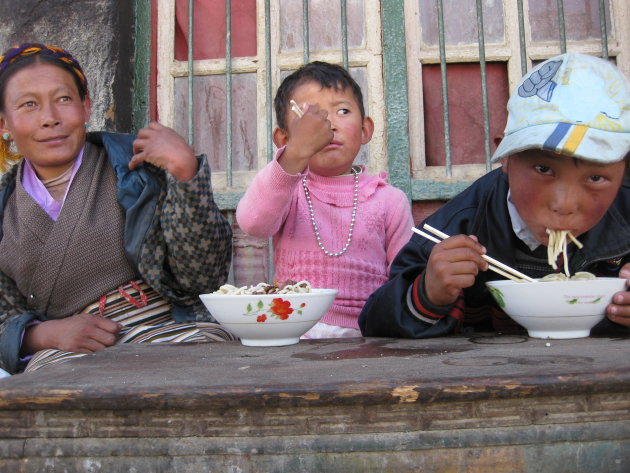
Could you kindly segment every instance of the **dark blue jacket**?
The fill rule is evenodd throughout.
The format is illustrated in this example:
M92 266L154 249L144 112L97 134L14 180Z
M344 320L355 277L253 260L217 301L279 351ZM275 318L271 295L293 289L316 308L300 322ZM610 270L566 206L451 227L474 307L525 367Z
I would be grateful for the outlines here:
M546 247L540 247L534 253L520 241L513 231L507 206L508 180L500 168L482 177L428 218L427 223L449 235L465 234L477 236L480 243L486 247L488 255L534 278L541 277L553 271L546 261ZM389 280L369 297L360 315L359 325L364 336L377 336L411 338L421 338L444 335L455 331L459 324L453 317L447 316L432 325L419 319L410 312L407 300L408 291L418 277L424 273L433 243L415 233L411 239L401 250L392 264ZM617 276L622 265L630 260L630 187L626 180L608 211L596 226L579 237L585 247L569 256L570 272L589 271L602 276ZM492 329L491 314L502 313L485 286L486 281L503 278L491 270L479 273L473 286L463 290L464 316L462 321L463 327L480 331ZM453 306L439 307L433 306L432 310L443 315L449 314Z

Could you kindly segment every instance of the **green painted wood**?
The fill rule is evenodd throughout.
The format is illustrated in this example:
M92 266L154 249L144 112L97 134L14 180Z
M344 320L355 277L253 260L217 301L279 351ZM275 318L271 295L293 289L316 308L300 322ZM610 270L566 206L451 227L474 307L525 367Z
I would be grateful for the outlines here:
M421 180L415 179L410 181L410 190L409 194L413 201L449 200L467 188L472 183L467 181L459 182L451 181ZM220 209L224 211L235 210L238 203L245 191L232 191L230 192L215 192L214 197L215 201Z
M134 73L132 97L133 107L132 111L133 115L133 128L135 132L147 125L149 121L149 94L151 55L151 2L146 0L134 0L135 27L135 37L134 52L135 56L134 65Z
M412 180L412 190L411 195L413 201L438 200L447 200L452 198L467 188L472 182L462 181L458 182L454 181L419 180L418 180Z
M387 127L387 145L388 167L390 183L402 190L411 198L411 187L409 149L407 71L405 40L404 0L390 0L382 3L383 51L383 66Z
M188 105L187 110L188 134L188 143L192 148L194 145L194 125L193 102L194 92L193 94L194 82L194 0L188 0L188 58L187 63L188 67L187 82Z
M235 210L238 203L244 194L244 191L225 191L221 192L214 192L214 198L215 202L221 211Z

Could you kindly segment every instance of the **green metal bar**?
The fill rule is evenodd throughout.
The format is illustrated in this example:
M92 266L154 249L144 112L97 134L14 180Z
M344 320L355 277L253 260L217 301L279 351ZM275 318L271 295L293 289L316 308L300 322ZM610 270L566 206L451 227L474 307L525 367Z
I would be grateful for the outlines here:
M487 82L487 76L485 52L485 41L484 32L483 11L482 0L476 0L477 25L480 63L481 79L482 105L484 137L484 144L486 168L488 172L491 168L490 157L490 146L491 142L490 133L490 127Z
M227 187L232 187L232 147L233 143L232 128L232 75L231 64L232 56L231 33L231 0L226 0L226 86L226 181Z
M193 80L194 78L193 73L194 53L193 49L194 41L193 21L194 15L194 0L189 0L188 5L188 82L188 144L193 147L194 143L193 114Z
M347 0L341 0L341 36L342 50L343 66L347 71L349 68L348 45L347 17Z
M133 105L133 131L137 133L139 130L147 125L149 121L149 103L151 52L151 3L143 0L134 0L135 15L134 74L132 97Z
M273 101L272 97L271 50L271 23L270 0L265 0L265 49L266 85L265 89L266 99L265 108L267 131L267 163L273 159L273 147L272 136L273 130L272 107ZM268 238L267 254L268 268L267 280L272 283L275 270L273 257L274 253L273 238Z
M602 47L602 58L609 59L608 47L607 28L606 15L605 4L605 0L599 0L599 13L600 31Z
M308 0L303 0L302 4L303 6L303 42L304 64L307 64L309 61L310 52L309 37L309 16L308 9L309 7Z
M232 176L232 146L233 142L232 133L232 78L231 63L232 53L231 30L232 25L231 18L231 0L226 0L225 6L226 8L226 182L227 188L231 188L233 183ZM234 284L234 259L231 258L228 276L228 283ZM231 228L233 227L234 213L232 209L227 214L227 218Z
M229 270L227 279L227 283L230 284L234 285L235 284L234 273L234 256L233 254L230 263ZM226 212L226 217L231 228L233 228L234 220L234 212L230 210L230 211Z
M271 25L270 0L265 0L265 77L266 81L265 90L266 99L265 104L266 126L267 134L267 161L270 162L273 158L273 144L272 139L273 127L272 108L273 100L272 96L271 49Z
M565 27L564 4L564 0L557 0L558 18L559 27L560 43L561 54L566 53L566 38Z
M445 156L446 178L452 178L452 164L450 140L450 123L449 118L448 95L447 67L446 63L445 42L443 11L443 4L442 0L437 0L438 22L440 59L442 90L443 114L444 137L445 149Z
M383 54L384 88L386 111L388 169L391 183L405 192L411 200L411 186L409 152L408 114L408 102L407 69L405 42L404 0L389 0L381 3L383 24Z
M527 56L525 34L524 12L523 5L523 0L517 0L518 17L519 27L520 56L521 58L521 70L523 77L527 72L528 61Z

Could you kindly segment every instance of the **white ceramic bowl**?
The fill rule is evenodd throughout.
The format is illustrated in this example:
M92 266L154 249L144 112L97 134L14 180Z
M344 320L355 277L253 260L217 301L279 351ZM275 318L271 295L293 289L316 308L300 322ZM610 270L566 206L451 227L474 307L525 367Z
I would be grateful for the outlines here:
M605 317L606 308L615 293L626 289L626 280L622 278L598 278L594 280L578 280L526 283L521 283L509 280L500 280L488 282L486 284L497 303L510 317L527 329L529 336L537 338L564 339L588 337L592 328Z
M339 292L335 289L313 289L311 293L289 294L241 295L209 294L203 294L199 297L206 307L219 323L239 337L243 345L252 346L278 346L294 344L299 342L300 337L316 324L325 314Z

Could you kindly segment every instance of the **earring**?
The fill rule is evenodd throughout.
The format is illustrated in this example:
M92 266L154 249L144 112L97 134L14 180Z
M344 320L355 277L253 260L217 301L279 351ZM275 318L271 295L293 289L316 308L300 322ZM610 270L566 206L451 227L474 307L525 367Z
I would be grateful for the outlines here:
M9 133L4 133L3 132L2 137L5 141L9 141L10 137Z
M90 126L90 124L86 122L84 125L86 130L89 130Z

